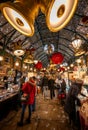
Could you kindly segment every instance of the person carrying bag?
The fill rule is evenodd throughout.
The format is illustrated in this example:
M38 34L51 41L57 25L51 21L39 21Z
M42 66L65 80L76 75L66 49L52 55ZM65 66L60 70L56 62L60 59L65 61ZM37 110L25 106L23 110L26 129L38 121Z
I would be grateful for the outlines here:
M24 115L26 107L27 106L28 106L29 114L28 113L28 118L26 119L26 123L29 123L30 125L31 121L31 116L32 110L32 106L34 102L35 92L36 92L36 88L33 78L31 78L33 77L29 78L29 81L25 83L22 87L22 89L24 97L29 96L26 98L29 98L25 101L22 101L22 109L20 121L16 124L19 126L23 126Z

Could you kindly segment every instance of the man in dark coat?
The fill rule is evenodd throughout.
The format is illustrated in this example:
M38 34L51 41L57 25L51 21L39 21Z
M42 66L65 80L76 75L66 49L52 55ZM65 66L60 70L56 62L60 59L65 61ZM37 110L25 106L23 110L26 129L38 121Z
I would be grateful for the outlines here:
M52 76L51 76L48 82L48 86L50 91L50 97L52 100L55 95L54 90L54 86L55 82Z
M48 78L45 74L42 80L42 92L44 95L44 90L48 89Z
M65 110L67 113L69 117L70 125L72 121L73 125L77 124L76 123L76 110L75 101L79 100L77 98L78 95L81 91L82 86L83 82L80 80L76 80L72 85L69 90L68 93L67 97L66 98L65 106Z

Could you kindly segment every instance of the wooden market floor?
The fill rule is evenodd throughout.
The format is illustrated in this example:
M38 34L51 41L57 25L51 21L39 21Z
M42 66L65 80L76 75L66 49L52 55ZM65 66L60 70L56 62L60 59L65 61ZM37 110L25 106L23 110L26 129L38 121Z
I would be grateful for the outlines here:
M36 98L36 111L32 113L32 117L31 124L25 124L21 127L17 126L17 122L19 121L21 112L21 108L18 109L18 111L12 111L8 114L6 118L5 118L1 121L0 122L0 130L76 130L70 126L68 122L68 118L64 111L63 107L60 103L58 99L56 99L56 98L52 100L48 99L44 99L42 95L43 94L38 94ZM26 120L27 114L27 110L26 108L25 118Z

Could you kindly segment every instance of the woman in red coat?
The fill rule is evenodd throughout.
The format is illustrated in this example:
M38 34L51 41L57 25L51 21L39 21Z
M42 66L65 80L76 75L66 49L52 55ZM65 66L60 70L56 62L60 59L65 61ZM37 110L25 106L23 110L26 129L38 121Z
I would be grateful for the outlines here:
M25 95L29 95L28 101L27 102L23 102L22 105L22 110L20 122L18 122L18 126L23 126L24 115L26 107L27 106L28 106L29 112L28 118L26 119L26 123L30 123L31 119L32 108L32 104L33 106L35 96L36 90L35 82L34 82L32 77L28 79L30 80L24 84L22 88L23 94Z

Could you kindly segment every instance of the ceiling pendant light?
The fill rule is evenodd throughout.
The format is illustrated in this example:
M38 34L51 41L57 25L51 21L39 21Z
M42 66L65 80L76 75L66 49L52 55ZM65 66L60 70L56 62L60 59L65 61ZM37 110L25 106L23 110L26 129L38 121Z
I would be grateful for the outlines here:
M20 65L18 61L16 61L15 64L15 66L19 66Z
M0 55L0 61L3 61L4 59L4 57Z
M18 49L14 51L14 55L19 56L25 55L24 54L24 50Z
M26 55L24 59L24 63L34 64L33 63L34 61L33 56L30 51L26 51Z
M15 0L14 3L9 2L3 3L0 6L0 8L3 13L5 17L12 26L17 30L23 34L28 36L32 36L34 33L34 25L35 19L38 15L39 11L40 8L43 14L44 13L46 17L46 22L48 27L51 31L56 32L60 30L67 25L70 20L72 17L75 11L77 6L78 0L19 0Z
M36 3L36 0L15 0L15 2L13 3L9 2L5 3L2 3L0 6L1 10L3 13L5 17L12 26L21 33L28 36L32 36L34 33L34 22L35 18L38 13L38 7Z
M46 19L48 27L51 31L56 32L60 30L66 26L71 19L76 9L78 2L78 0L52 0L47 13L46 15Z
M21 44L21 40L17 41L19 42L14 43L15 49L13 53L14 53L14 55L19 57L20 56L24 55L25 51L23 50Z

